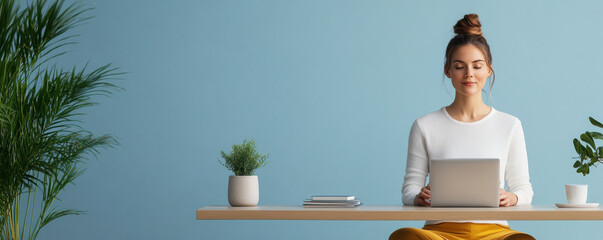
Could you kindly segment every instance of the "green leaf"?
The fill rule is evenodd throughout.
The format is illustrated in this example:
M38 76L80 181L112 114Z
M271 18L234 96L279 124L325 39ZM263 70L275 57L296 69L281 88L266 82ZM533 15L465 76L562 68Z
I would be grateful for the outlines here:
M603 146L602 146L598 148L599 156L602 157L603 157Z
M583 151L582 150L584 147L580 142L578 139L574 138L573 141L574 146L576 151L579 155L582 155Z
M68 209L64 210L54 210L44 217L41 223L40 228L44 227L44 226L53 221L61 217L67 216L70 215L79 215L85 213L84 211L79 211L72 209Z
M594 141L590 132L586 131L585 133L580 136L581 140L589 144L592 148L596 148Z
M590 146L586 146L586 155L590 158L594 158L594 154L593 150Z
M589 165L585 164L583 165L576 171L583 174L583 176L587 175L589 172Z
M603 128L603 124L594 119L595 118L589 117L589 121L595 126L602 128Z
M573 168L580 168L578 167L582 166L581 162L578 160L574 163Z
M603 140L603 134L602 134L598 132L590 132L593 138Z

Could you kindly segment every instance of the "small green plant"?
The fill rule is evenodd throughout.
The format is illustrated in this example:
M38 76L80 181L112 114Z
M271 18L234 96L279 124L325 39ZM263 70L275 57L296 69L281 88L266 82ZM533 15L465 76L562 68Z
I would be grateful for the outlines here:
M603 134L596 132L591 132L587 131L580 135L580 139L585 143L584 145L576 138L573 139L573 142L575 149L579 156L573 158L580 158L574 163L573 167L578 169L575 171L578 173L582 173L583 177L589 174L589 170L590 166L597 166L597 164L603 162L603 146L597 147L595 143L595 139L603 140ZM603 128L603 124L597 121L593 117L588 117L591 124L598 127Z
M221 150L221 155L225 161L223 162L218 159L219 162L228 169L232 171L237 176L249 176L253 175L255 170L266 165L267 163L268 154L264 155L256 152L255 140L245 140L241 145L232 145L232 151L228 154Z

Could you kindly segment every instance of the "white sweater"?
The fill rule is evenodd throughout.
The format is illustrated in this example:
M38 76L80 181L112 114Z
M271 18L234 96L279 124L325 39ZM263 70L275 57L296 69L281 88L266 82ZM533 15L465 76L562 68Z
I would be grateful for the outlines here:
M404 205L414 205L414 198L426 184L426 179L429 172L428 164L430 159L457 158L500 158L500 180L502 189L506 181L508 191L515 193L518 198L517 205L528 205L532 202L533 192L529 177L528 163L524 135L520 120L511 115L497 111L493 108L487 116L477 122L461 122L454 119L447 113L446 108L442 109L418 118L414 123L410 132L408 144L408 152L405 177L402 189L402 201ZM508 225L507 221L461 221L459 222L490 223ZM426 221L425 225L436 224L444 221Z

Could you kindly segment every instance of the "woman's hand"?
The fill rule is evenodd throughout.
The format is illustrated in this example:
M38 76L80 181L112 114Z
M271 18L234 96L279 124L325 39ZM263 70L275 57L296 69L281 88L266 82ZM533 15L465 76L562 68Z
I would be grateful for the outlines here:
M502 187L500 190L500 201L499 206L506 207L513 206L517 204L518 199L516 195L512 192L506 192ZM416 203L416 198L415 201Z
M428 186L422 188L420 193L416 195L416 196L414 200L414 205L417 206L431 206L431 205L430 201L428 201L430 198L430 184L426 185Z

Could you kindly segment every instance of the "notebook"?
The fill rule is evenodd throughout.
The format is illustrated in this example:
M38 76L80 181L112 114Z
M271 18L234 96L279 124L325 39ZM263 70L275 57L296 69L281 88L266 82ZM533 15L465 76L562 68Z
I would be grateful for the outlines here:
M466 158L464 159L431 159L430 164L431 202L431 207L499 207L500 171L500 159L474 158Z

